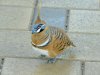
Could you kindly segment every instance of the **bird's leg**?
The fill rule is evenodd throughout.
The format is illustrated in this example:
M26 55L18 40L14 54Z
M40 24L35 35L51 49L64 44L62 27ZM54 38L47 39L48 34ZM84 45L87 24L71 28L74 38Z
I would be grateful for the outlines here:
M49 58L47 61L47 63L55 63L57 60L56 56L55 58Z

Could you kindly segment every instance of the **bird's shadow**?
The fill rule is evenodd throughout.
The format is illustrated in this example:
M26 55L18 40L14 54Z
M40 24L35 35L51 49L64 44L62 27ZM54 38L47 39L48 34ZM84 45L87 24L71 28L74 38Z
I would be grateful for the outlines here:
M75 62L76 61L68 60L59 60L55 63L51 64L44 63L48 60L44 59L43 60L41 59L37 59L43 62L37 65L36 66L36 67L33 72L32 75L71 75L72 73L73 66ZM75 55L73 54L72 54L68 56L68 59L75 59Z
M54 64L41 64L37 65L37 66L33 72L32 75L70 75L72 67L71 63L72 65L72 62L70 61L60 61L60 60Z

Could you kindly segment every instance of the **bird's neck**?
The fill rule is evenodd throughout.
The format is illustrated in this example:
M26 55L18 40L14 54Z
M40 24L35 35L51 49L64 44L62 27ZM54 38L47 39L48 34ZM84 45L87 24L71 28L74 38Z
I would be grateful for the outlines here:
M47 27L44 31L38 34L39 33L35 34L32 34L32 44L39 47L44 46L48 44L50 40L50 37L49 32Z

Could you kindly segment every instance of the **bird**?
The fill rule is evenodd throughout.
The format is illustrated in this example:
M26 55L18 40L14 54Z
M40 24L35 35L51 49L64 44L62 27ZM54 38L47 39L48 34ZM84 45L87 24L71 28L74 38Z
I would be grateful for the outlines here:
M56 57L62 53L66 50L68 49L66 48L75 47L76 47L70 39L68 35L66 34L68 33L63 32L65 31L57 27L51 25L47 25L45 21L43 20L41 20L40 15L40 13L38 13L37 19L36 19L34 24L32 26L32 38L31 36L32 41L31 43L33 48L36 49L41 52L41 56L44 55L42 56L46 56L50 58L51 59L48 59L47 63L55 63L57 59Z
M54 26L50 26L45 24L47 23L39 18L41 17L38 16L36 21L35 22L35 23L32 28L32 46L37 48L44 52L44 53L44 54L51 58L51 59L47 61L51 63L55 62L56 59L53 58L55 58L65 50L63 49L66 49L72 46L75 47L75 46L66 33L61 29ZM46 51L48 53L46 54L45 54Z

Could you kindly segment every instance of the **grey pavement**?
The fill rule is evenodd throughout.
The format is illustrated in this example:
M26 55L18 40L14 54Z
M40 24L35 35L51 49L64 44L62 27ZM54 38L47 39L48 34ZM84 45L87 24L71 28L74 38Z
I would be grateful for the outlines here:
M85 67L85 75L99 75L100 73L100 62L86 62Z
M34 59L24 59L10 58L6 58L5 61L2 71L2 75L80 75L81 73L81 64L80 62L70 61L60 61L60 59L57 63L53 64L47 64L46 61L48 60Z
M31 25L30 25L32 20L33 10L35 3L36 0L0 0L0 74L3 75L100 75L100 27L100 0L52 0L42 0L41 15L41 19L46 21L47 25L52 25L60 28L68 32L65 34L68 34L71 39L76 46L65 50L65 51L58 61L54 64L48 64L46 63L47 59L41 59L37 57L41 54L37 54L32 48L31 41L31 33L30 29ZM2 62L2 58L5 58L4 62ZM33 15L36 16L36 15L37 14Z
M77 32L90 33L100 33L100 11L96 11L82 10L71 10L70 14L69 27L69 31L72 32Z

